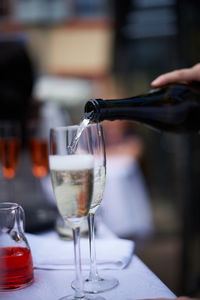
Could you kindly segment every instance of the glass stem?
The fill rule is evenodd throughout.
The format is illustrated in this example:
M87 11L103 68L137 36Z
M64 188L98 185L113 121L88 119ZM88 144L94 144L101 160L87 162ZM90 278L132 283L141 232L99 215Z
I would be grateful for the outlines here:
M97 270L96 259L95 240L95 236L94 223L94 214L90 213L89 212L88 218L89 236L89 241L90 259L90 267L89 280L93 281L98 280L100 280L100 278Z
M77 228L72 228L73 232L74 250L74 259L75 263L76 279L76 285L75 294L75 298L84 298L83 285L82 273L81 268L81 261L80 244L80 229L79 227Z

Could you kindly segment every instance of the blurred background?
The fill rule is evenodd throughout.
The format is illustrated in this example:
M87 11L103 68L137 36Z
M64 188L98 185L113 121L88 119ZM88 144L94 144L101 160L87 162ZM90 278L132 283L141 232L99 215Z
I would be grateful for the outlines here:
M79 123L83 115L84 105L89 98L124 98L143 93L150 89L150 82L160 74L178 68L189 67L200 61L200 21L199 16L200 2L196 0L127 0L123 1L99 0L0 0L0 152L1 160L0 183L0 201L18 202L24 207L26 215L26 230L30 232L39 232L54 228L57 215L48 172L48 138L49 128L58 125L67 125ZM104 122L107 153L107 180L104 198L98 217L119 237L136 240L136 253L176 295L200 296L200 221L199 181L200 169L200 136L161 133L131 122Z

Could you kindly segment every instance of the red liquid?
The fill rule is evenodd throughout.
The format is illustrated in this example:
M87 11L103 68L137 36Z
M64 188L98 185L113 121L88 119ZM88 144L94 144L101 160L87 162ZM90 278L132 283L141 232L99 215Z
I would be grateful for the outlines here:
M2 163L4 176L9 179L12 179L15 175L19 157L20 143L19 139L14 138L12 139L1 139L0 142L0 152Z
M43 140L36 139L32 139L30 142L30 151L32 163L32 172L35 177L41 178L46 176L48 172L48 142Z
M25 286L33 280L33 266L32 257L29 249L21 247L2 247L4 248L0 248L0 290L12 289L16 289Z

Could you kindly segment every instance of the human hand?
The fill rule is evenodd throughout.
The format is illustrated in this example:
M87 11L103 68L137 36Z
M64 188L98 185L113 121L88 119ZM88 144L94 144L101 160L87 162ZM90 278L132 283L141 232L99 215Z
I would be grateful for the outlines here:
M171 72L163 74L159 76L151 83L152 87L159 87L165 85L169 83L178 82L184 83L188 83L192 81L200 81L200 63L197 63L197 64L190 68L186 68L178 70L175 70Z

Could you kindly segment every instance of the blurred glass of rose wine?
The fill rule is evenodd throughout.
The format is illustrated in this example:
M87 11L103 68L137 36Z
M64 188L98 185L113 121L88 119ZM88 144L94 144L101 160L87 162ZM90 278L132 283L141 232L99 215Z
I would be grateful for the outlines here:
M35 177L37 178L41 178L45 177L48 173L49 169L48 158L48 143L49 127L45 118L41 116L39 118L31 121L28 126L29 136L29 150L32 168L32 172Z
M32 137L29 142L29 146L31 159L32 165L32 172L35 177L41 178L46 176L48 172L49 167L48 162L48 140L42 139L36 137Z

